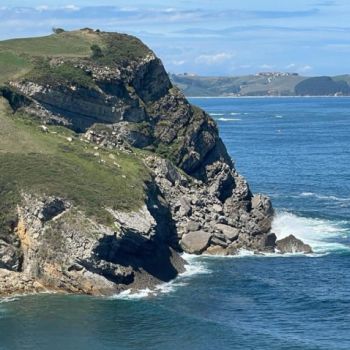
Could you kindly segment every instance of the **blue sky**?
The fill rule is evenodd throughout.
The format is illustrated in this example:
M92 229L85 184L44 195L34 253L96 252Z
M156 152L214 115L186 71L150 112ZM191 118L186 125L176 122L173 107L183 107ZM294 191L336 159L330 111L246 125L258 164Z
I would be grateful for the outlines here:
M0 39L15 37L50 34L51 27L56 26L71 29L86 27L98 28L103 30L124 32L138 36L158 54L170 73L192 72L203 75L239 75L264 71L289 71L307 75L330 75L350 73L348 66L350 50L350 0L216 0L184 0L172 1L164 0L134 1L102 0L98 1L78 0L63 1L41 0L23 1L11 0L0 0Z

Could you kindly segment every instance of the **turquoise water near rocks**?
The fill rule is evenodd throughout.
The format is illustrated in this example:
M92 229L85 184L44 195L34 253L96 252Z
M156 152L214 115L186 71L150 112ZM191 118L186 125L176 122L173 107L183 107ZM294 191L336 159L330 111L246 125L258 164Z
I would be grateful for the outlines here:
M234 258L189 257L188 271L172 283L160 286L157 296L144 291L136 295L125 294L108 299L76 296L42 295L0 300L0 350L33 349L79 349L98 350L127 349L178 349L331 350L350 349L350 98L277 98L245 99L191 99L192 102L202 107L216 119L223 139L239 170L249 181L253 191L270 194L277 212L273 229L280 238L293 233L313 246L315 253L311 256L252 256L245 252Z

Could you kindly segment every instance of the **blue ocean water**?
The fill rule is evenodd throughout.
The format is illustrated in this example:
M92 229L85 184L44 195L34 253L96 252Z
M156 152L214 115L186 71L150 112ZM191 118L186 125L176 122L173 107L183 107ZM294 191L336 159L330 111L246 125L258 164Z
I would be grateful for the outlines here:
M243 252L240 257L230 258L189 257L188 271L172 283L161 286L156 296L144 291L136 295L123 294L110 299L75 296L41 295L0 300L0 350L33 349L111 350L116 349L186 349L323 350L350 350L350 98L277 98L245 99L190 99L193 103L202 107L216 119L223 139L239 170L249 181L254 192L262 192L271 196L277 213L273 228L279 238L292 233L314 246L315 254L311 256L252 256Z

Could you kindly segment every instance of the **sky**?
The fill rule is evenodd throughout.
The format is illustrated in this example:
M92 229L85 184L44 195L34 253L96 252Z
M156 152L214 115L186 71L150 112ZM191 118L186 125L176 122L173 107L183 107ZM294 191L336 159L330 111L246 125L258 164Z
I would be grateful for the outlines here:
M96 1L80 0L57 1L49 0L0 0L0 39L29 36L50 35L52 27L61 27L67 30L89 27L102 30L122 32L138 36L161 58L168 71L174 73L193 73L201 75L236 75L253 74L264 71L296 72L303 75L333 75L350 73L349 61L350 47L350 0L344 0L180 0L176 1L162 0L137 0L133 1L105 0Z

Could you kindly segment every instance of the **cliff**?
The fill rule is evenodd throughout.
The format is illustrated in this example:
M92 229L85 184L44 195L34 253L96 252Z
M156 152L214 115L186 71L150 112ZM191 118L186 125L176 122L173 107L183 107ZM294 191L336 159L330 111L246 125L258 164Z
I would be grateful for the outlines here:
M158 283L170 280L184 270L184 261L179 254L183 251L195 254L235 254L242 248L261 252L274 250L276 237L270 233L273 210L269 199L262 195L253 195L245 179L237 173L218 132L216 124L205 112L189 103L179 89L173 86L161 62L154 53L137 39L127 35L85 30L61 33L42 38L22 39L0 42L0 57L15 57L7 67L2 66L0 151L1 172L0 177L0 293L52 290L100 295L112 294L127 288L152 287Z

